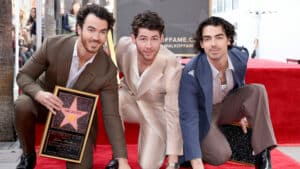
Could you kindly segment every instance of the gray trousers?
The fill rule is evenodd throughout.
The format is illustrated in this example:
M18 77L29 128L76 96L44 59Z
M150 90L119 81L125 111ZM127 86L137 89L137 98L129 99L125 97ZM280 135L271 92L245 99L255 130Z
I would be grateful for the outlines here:
M219 126L225 124L230 124L239 121L242 117L246 117L250 126L252 129L252 135L251 144L253 148L255 155L261 152L267 148L276 146L276 140L273 129L270 117L268 99L265 87L259 84L251 84L245 86L230 94L224 98L223 102L213 105L212 119L211 124L209 131L207 135L202 142L201 146L202 152L202 157L205 162L215 165L219 165L225 163L231 156L232 152L229 144L224 135L220 130Z

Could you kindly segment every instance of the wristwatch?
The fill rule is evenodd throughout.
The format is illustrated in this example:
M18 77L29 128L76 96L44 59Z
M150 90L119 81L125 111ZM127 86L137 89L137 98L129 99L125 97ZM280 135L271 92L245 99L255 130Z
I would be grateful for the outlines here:
M167 163L167 168L170 167L175 169L179 169L180 167L179 163L175 162L177 163Z

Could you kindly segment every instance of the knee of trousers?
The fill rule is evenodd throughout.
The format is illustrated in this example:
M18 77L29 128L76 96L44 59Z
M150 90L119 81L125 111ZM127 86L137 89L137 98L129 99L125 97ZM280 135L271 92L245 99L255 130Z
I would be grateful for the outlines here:
M15 112L15 116L16 118L20 117L25 118L33 115L37 116L36 115L34 111L34 101L29 96L25 95L22 95L18 97L14 103Z
M204 159L204 161L210 164L215 165L219 165L223 164L229 160L232 154L232 152L230 148L228 149L223 147L219 147L219 151L209 158Z
M140 160L139 159L139 164L142 169L159 169L162 164L162 162L158 161L153 162L152 160L146 159L145 158ZM153 156L155 156L154 154Z
M163 163L165 156L165 154L156 153L158 154L154 154L144 155L140 156L138 162L139 160L139 164L142 169L159 169Z
M252 93L258 96L265 95L266 94L266 90L264 85L262 84L252 84L248 85L249 89L252 91L250 92L254 92Z

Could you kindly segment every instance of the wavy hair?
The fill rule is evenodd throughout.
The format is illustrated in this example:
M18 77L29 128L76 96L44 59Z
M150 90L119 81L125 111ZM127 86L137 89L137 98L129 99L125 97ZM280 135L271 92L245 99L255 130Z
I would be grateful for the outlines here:
M204 52L204 49L200 47L200 42L202 42L203 38L202 36L204 27L209 26L221 26L225 33L228 39L229 37L230 41L230 45L227 47L231 48L234 42L234 38L236 34L234 26L230 23L224 19L220 17L212 16L205 20L201 23L199 25L194 38L195 42L194 43L194 48L198 51Z

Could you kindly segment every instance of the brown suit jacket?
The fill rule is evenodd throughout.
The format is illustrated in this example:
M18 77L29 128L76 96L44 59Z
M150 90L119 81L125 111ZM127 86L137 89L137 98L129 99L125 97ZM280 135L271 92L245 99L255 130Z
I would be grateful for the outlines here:
M123 37L119 41L116 52L118 66L124 77L121 82L122 87L127 88L128 92L136 98L137 104L127 106L138 106L139 114L141 114L143 118L162 139L166 145L166 154L173 154L182 155L182 140L181 131L179 123L178 96L179 84L181 76L182 68L181 64L177 61L176 57L173 53L163 46L162 45L153 63L144 73L137 88L134 81L136 74L133 67L137 67L137 52L136 45L131 42L131 38L127 37ZM119 103L123 105L127 103Z
M45 40L43 44L20 70L17 76L17 82L23 92L33 98L39 90L43 90L53 92L55 85L66 86L67 81L71 65L74 46L78 36L72 35L67 36L56 36ZM117 88L118 88L116 76L117 70L110 57L107 56L103 49L100 49L97 54L93 62L88 65L79 77L73 88L79 90L92 93L99 94L102 107L102 114L106 131L113 148L114 157L127 157L126 145L120 117L118 111L118 95ZM92 138L95 142L97 130L97 114L96 112L91 133Z

